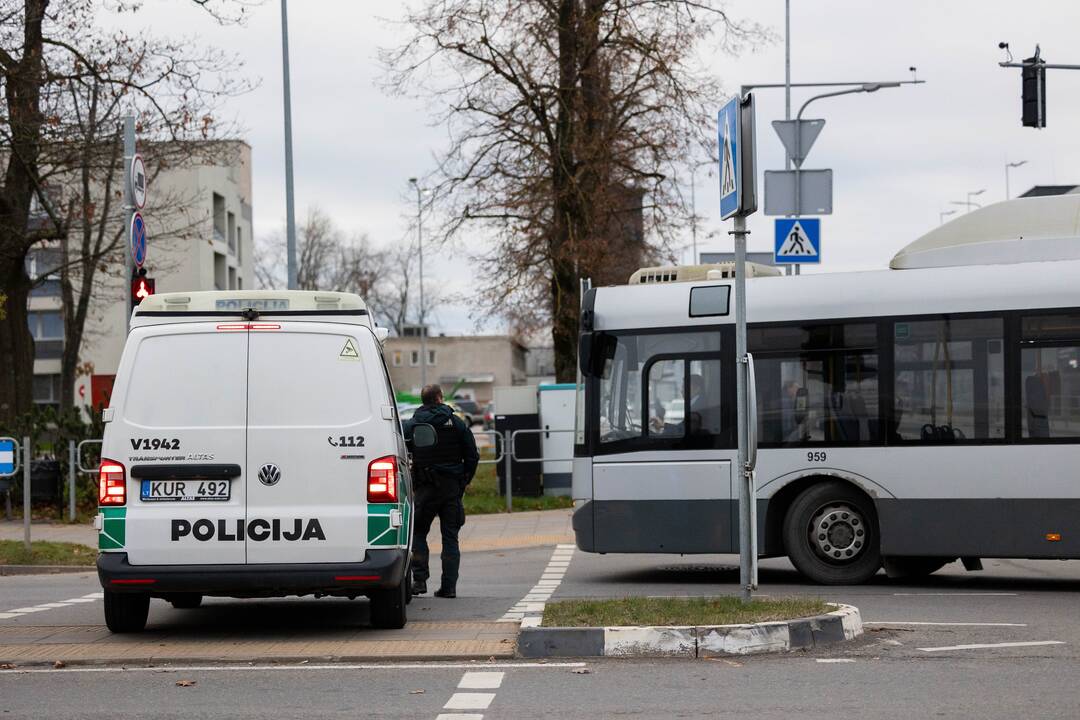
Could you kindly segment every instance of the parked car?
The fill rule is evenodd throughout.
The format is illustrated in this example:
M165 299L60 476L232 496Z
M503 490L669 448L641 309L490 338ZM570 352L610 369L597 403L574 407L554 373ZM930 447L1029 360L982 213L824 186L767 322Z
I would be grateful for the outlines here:
M471 427L474 421L474 414L467 411L459 404L462 402L472 402L470 401L464 401L453 400L445 402L453 409L454 414L464 421L467 427Z
M415 404L398 404L398 413L400 421L404 422L411 419L415 411L422 406Z

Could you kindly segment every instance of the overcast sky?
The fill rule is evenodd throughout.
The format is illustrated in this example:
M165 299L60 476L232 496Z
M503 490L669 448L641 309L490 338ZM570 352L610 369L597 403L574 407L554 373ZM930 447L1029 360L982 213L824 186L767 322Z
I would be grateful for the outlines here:
M834 170L834 215L822 218L823 272L885 267L895 251L938 224L940 211L964 209L949 202L966 200L968 191L987 190L975 199L985 204L1005 199L1005 162L1027 160L1010 174L1013 196L1035 184L1080 183L1080 71L1048 70L1048 129L1020 127L1020 70L1000 68L999 40L1009 41L1017 59L1030 55L1038 42L1047 61L1080 64L1080 3L1070 0L902 0L791 0L792 82L909 80L912 65L926 84L818 101L804 115L828 121L803 167ZM289 10L297 216L316 203L349 232L366 232L379 244L410 242L407 223L416 206L407 178L429 172L445 137L420 102L386 96L378 87L377 49L403 37L403 30L382 19L400 17L402 4L388 0L293 0ZM177 0L151 0L128 22L162 35L197 34L202 41L236 52L260 87L230 104L253 149L255 235L278 232L284 223L284 169L281 88L280 3L273 0L253 9L244 27L217 28L198 10ZM734 57L706 48L710 67L732 92L741 84L784 82L784 0L731 0L726 6L732 14L773 29L778 42ZM425 250L425 280L463 294L487 281L471 275L466 255L483 249L481 237L456 248ZM783 89L759 92L757 114L759 193L763 169L783 169L783 149L768 122L784 114ZM698 175L699 250L730 250L726 224L718 220L718 180L703 168ZM433 321L445 332L472 332L476 313L467 301L439 307ZM772 251L773 220L759 213L749 219L750 250ZM806 98L821 91L793 90L792 114Z

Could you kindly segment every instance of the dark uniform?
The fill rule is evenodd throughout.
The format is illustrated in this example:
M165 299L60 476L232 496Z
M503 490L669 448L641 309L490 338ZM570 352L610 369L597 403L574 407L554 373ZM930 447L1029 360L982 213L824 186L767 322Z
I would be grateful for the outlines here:
M458 534L465 521L465 514L462 498L465 488L472 480L480 458L472 433L446 404L424 406L416 410L411 420L405 423L405 436L411 438L413 427L419 423L430 424L435 428L438 439L433 448L413 448L415 472L414 482L416 503L412 567L414 582L425 584L430 576L427 536L434 518L439 516L442 539L442 575L440 591L455 595L460 563Z

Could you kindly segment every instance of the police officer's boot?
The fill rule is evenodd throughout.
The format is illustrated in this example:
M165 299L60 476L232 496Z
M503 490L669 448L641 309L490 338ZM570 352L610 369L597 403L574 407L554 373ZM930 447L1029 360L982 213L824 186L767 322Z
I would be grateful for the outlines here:
M414 596L419 595L423 595L427 593L427 588L426 581L422 580L415 580L412 584L411 592Z

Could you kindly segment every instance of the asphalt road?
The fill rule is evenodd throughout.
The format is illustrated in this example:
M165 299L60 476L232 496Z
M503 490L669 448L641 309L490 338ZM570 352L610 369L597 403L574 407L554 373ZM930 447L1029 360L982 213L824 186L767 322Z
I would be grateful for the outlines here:
M581 663L453 662L320 666L313 660L303 666L158 668L80 667L0 672L0 718L121 718L154 717L437 718L441 714L495 718L612 718L635 717L878 718L967 717L994 718L1077 718L1080 708L1080 562L987 561L984 573L967 573L957 563L920 582L891 581L882 575L866 586L824 588L803 582L784 560L762 562L762 595L811 595L858 605L868 628L864 638L847 645L808 653L703 661L589 660ZM733 557L597 556L576 552L554 598L633 595L697 595L737 591ZM364 601L315 600L239 601L221 599L198 611L177 611L155 602L150 623L197 635L209 628L240 625L256 636L287 625L295 631L316 633L365 625ZM417 598L411 608L413 618L495 620L532 588L551 555L551 548L466 554L458 601ZM93 575L0 578L0 610L88 595L99 590ZM16 623L100 626L101 601L90 601L0 621L0 632Z

